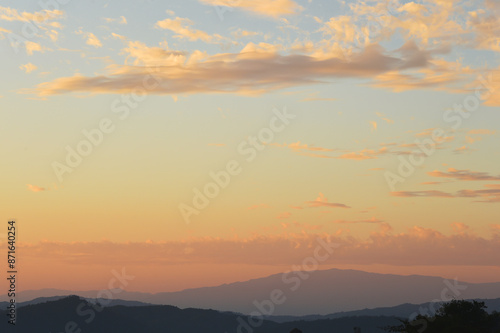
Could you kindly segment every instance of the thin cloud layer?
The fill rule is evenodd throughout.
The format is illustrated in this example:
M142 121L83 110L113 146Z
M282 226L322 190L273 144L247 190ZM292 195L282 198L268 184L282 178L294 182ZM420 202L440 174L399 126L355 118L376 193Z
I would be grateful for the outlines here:
M336 203L328 202L328 200L324 195L323 193L319 193L319 196L313 201L308 201L307 200L306 205L311 208L325 207L332 208L352 208L342 203Z
M467 189L458 191L454 193L450 193L436 190L420 191L405 191L391 192L391 196L404 197L429 197L452 198L482 198L482 200L475 200L475 202L492 203L496 203L500 202L500 184L489 184L483 186L488 188L487 189L475 190L469 190Z
M312 255L315 247L321 242L339 244L329 259L321 264L381 264L401 266L428 265L455 265L460 266L497 265L500 248L500 238L498 234L489 239L477 236L464 225L453 225L454 234L446 235L436 230L415 226L403 233L394 233L390 227L381 222L380 231L372 232L368 238L361 239L350 236L338 236L325 233L288 233L284 235L270 236L259 235L248 238L235 240L215 238L193 239L188 241L168 242L139 242L117 243L105 241L97 242L75 242L71 243L46 241L35 244L23 244L24 256L44 262L47 258L68 264L87 265L107 265L111 261L115 265L130 265L157 266L209 262L213 264L237 264L243 261L248 264L269 265L293 265Z
M457 180L468 181L500 181L500 176L494 176L489 174L485 172L479 172L468 170L458 170L453 168L449 168L447 172L443 172L436 170L426 173L433 177L449 178Z
M332 223L337 224L379 224L384 222L384 220L376 219L378 218L373 217L373 218L366 220L338 220L332 221Z

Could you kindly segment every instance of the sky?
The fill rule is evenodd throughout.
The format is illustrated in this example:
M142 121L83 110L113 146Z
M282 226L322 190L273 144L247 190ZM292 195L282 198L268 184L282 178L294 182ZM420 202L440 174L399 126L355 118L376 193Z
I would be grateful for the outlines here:
M340 245L318 268L349 268L382 273L434 275L471 282L498 282L500 239L500 172L499 168L500 92L500 7L496 1L373 1L279 0L87 1L67 0L41 1L5 0L0 6L0 122L2 173L0 246L5 246L8 220L17 220L18 263L23 289L55 288L81 290L105 288L114 270L125 270L134 277L127 290L152 292L169 291L247 280L300 267L320 240Z

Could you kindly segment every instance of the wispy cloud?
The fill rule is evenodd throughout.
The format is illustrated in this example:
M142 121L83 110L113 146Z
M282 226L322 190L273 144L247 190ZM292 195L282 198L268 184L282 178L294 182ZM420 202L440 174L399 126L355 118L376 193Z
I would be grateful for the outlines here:
M102 43L101 42L93 33L89 32L85 32L80 29L81 30L76 31L76 34L84 35L83 36L86 40L86 44L98 48L102 47Z
M29 13L31 12L19 12L15 9L8 7L4 7L0 6L0 20L11 21L21 21L25 22L32 21L40 23L48 21L59 18L65 14L60 10L44 10L37 12Z
M120 18L103 18L104 21L108 23L115 23L122 24L126 24L128 23L126 18L123 16L118 17Z
M450 193L436 190L422 191L407 191L391 192L391 196L404 197L429 197L452 198L482 198L482 200L477 200L474 202L493 203L500 203L500 184L489 184L484 186L488 189L474 190L469 190L467 189L458 191L454 193Z
M383 220L378 219L374 217L373 218L366 220L336 220L332 221L332 223L337 224L377 224L382 223L385 221Z
M30 41L26 41L24 44L26 49L26 53L29 55L34 55L32 54L36 51L43 53L45 50L45 48L44 48L38 43Z
M27 184L28 190L32 191L33 192L39 192L47 190L45 188L30 184Z
M500 175L496 176L490 175L489 173L483 172L472 171L467 169L465 170L459 170L452 168L448 168L447 172L443 172L436 170L426 173L433 177L449 178L457 180L468 181L500 181Z
M276 216L277 219L288 219L291 215L291 213L289 212L283 212Z
M28 74L32 72L37 69L37 66L32 64L33 63L26 63L28 64L21 65L19 68L24 71Z
M207 43L216 43L227 39L220 35L216 34L211 35L201 30L195 29L191 27L194 23L194 22L186 18L177 17L173 19L168 18L157 22L155 26L158 28L163 29L169 30L175 33L174 38L182 39L186 39L190 41L195 41L199 40L203 41Z
M328 200L324 195L323 193L319 193L319 196L313 201L309 201L305 202L306 206L312 208L326 207L329 208L352 208L342 203L336 203L328 202Z
M364 149L360 151L356 152L352 152L344 154L336 158L343 159L358 160L375 159L380 155L386 154L390 153L386 146L381 148L377 150L369 149Z
M467 134L474 135L492 135L496 134L496 132L495 130L483 129L473 129L468 131Z
M242 9L262 16L267 16L276 18L281 16L295 14L304 9L295 2L291 0L236 0L238 1L230 0L200 0L200 2L208 5Z

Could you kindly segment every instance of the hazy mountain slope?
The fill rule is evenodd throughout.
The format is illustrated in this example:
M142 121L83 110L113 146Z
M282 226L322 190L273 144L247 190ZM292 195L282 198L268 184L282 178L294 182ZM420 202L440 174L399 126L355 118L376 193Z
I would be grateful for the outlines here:
M301 280L295 275L286 276L284 280L282 275L275 275L265 278L208 288L199 288L170 293L160 293L152 295L147 301L156 304L170 304L182 307L211 308L221 310L235 311L247 314L258 309L254 302L260 303L270 299L270 294L275 288L283 291L286 301L282 304L276 305L271 314L277 315L282 314L290 315L325 314L370 308L394 306L405 303L424 303L436 299L440 299L442 294L449 298L491 298L500 297L500 283L490 284L470 284L450 282L446 284L442 278L421 276L404 276L369 273L359 271L334 269L307 273L309 277L305 280Z
M263 278L212 287L190 289L177 292L168 292L153 294L121 291L112 295L117 299L130 300L156 304L166 304L186 308L190 307L238 312L248 314L254 311L259 311L271 315L321 315L372 308L397 306L406 303L419 304L439 299L443 296L447 298L471 299L500 297L500 283L472 284L450 281L438 277L416 276L418 275L406 276L370 273L360 271L331 269L306 273L301 271L302 278L296 273L285 276L278 274ZM18 296L18 302L41 296L47 296L47 290L21 292ZM74 294L95 299L98 291L77 292L50 290L54 293L49 296ZM277 289L284 293L280 298L284 303L275 305L273 309L269 306L270 293ZM268 305L263 309L255 305L264 303ZM7 297L2 295L0 301L6 301Z

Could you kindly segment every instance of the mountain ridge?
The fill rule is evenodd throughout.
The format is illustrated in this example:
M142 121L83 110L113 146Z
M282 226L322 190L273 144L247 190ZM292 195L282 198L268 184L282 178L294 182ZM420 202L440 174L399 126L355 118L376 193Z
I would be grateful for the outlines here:
M443 298L486 299L500 297L500 283L469 283L422 275L403 275L372 273L354 270L329 269L309 272L299 271L272 275L246 281L239 281L212 287L192 288L174 292L145 293L116 290L115 297L126 301L136 301L154 304L169 304L184 308L214 309L220 311L229 311L249 314L257 310L257 304L269 304L271 292L279 290L285 300L282 304L274 304L271 313L263 313L267 315L301 316L308 315L326 315L334 313L395 306L406 303L420 304ZM61 296L73 294L88 298L95 298L99 291L64 291L56 289L48 289L39 291L25 291L19 293L18 300L22 301L52 292L51 296ZM0 301L6 301L6 295L1 295Z

